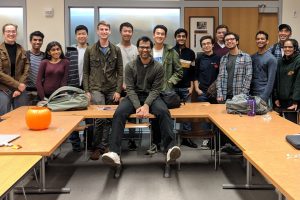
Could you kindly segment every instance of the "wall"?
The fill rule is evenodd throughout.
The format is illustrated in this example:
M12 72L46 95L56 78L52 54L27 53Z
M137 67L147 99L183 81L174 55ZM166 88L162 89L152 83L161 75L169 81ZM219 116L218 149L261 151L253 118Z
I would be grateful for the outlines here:
M65 41L64 20L64 1L60 0L50 0L52 1L44 0L26 0L27 10L27 34L29 38L31 32L38 30L45 34L44 44L42 49L44 50L49 42L55 40L59 42L64 46ZM50 18L44 16L45 9L50 9L48 8L53 8L54 12L54 16ZM28 47L32 46L28 42Z
M56 40L60 42L64 45L65 38L64 21L64 1L60 0L54 0L50 1L44 0L26 0L27 12L27 35L29 36L30 33L35 30L40 30L46 35L44 49L46 44L52 40ZM293 37L300 41L300 26L298 26L298 22L300 17L300 0L282 0L282 17L281 22L290 24L293 29ZM46 18L44 15L44 10L47 8L54 8L54 18ZM296 18L293 14L295 9L296 13ZM188 25L186 23L185 26L187 28Z
M299 43L300 39L300 28L299 24L300 16L300 1L298 0L283 0L282 11L282 23L285 23L289 24L292 28L292 37L298 40ZM294 15L294 10L296 13L295 17Z

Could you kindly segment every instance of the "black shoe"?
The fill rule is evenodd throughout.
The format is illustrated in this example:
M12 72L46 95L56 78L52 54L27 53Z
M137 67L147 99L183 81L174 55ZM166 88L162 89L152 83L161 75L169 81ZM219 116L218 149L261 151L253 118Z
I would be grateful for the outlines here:
M191 139L187 139L185 138L183 139L182 140L181 145L187 146L191 148L197 148L198 146L198 145L194 143Z
M134 140L129 140L128 143L128 149L131 151L135 151L137 148L137 146Z
M222 152L224 152L230 155L241 155L242 153L242 151L237 147L230 144L224 144L226 145L222 148Z

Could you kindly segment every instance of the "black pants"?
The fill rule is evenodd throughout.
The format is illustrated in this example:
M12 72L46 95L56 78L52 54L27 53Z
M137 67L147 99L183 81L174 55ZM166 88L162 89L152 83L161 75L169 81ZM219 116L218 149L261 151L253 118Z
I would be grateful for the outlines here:
M120 103L115 112L112 123L112 128L110 146L110 151L120 154L121 152L121 148L122 134L123 136L126 121L130 114L136 113L136 110L128 97L125 97ZM173 131L172 120L168 109L163 101L159 97L154 101L150 107L150 112L157 118L162 136L163 140L163 144L166 149L173 147L175 144L175 134ZM138 97L143 103L142 99L146 99Z

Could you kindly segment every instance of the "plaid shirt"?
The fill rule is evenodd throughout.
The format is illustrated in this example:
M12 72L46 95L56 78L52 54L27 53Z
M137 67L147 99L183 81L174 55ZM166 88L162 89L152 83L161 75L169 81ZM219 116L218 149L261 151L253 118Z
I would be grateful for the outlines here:
M244 53L243 53L240 49L236 59L234 71L233 84L233 95L237 95L242 93L248 95L249 93L252 76L252 62L251 58L248 54ZM226 68L227 63L228 61L229 53L227 53L227 54L223 56L220 62L219 74L217 80L217 97L219 98L223 97L224 100L226 100L227 92L227 88L228 74Z
M275 43L275 44L271 46L268 50L270 53L274 55L277 60L277 61L281 59L283 57L282 53L281 44L279 43ZM274 48L276 49L273 49Z

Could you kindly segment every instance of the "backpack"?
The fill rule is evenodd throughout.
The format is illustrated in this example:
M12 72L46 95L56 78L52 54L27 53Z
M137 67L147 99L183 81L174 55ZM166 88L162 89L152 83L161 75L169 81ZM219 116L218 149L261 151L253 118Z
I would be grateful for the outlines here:
M247 114L249 110L248 106L248 102L249 96L248 96L245 94L240 94L239 95L235 95L232 99L228 99L226 102L226 107L227 113L232 114ZM265 114L270 111L270 109L267 104L264 100L257 96L252 97L255 99L256 104L256 108L255 113L259 115L261 115Z
M46 97L44 101L42 101L38 102L37 106L47 106L50 110L55 111L79 110L87 109L87 108L89 104L89 99L86 95L84 91L78 88L70 86L63 86L58 89L47 99Z

